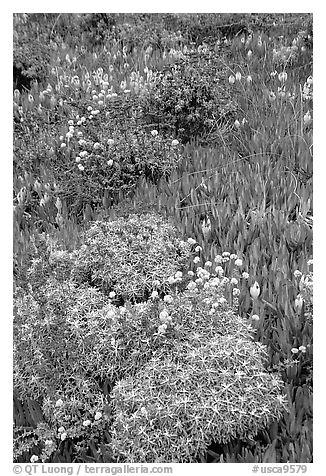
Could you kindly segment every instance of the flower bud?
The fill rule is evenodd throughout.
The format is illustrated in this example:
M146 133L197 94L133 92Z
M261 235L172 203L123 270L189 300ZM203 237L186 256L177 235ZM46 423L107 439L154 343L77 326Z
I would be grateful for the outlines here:
M250 288L250 293L251 297L255 300L259 297L260 293L261 292L260 287L257 281L255 281L255 282Z

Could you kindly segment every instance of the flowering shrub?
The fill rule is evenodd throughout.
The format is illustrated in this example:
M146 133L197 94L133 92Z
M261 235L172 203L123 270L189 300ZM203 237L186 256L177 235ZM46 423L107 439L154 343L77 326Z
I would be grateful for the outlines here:
M112 393L113 417L112 448L117 461L140 462L195 462L212 441L226 442L231 436L241 439L255 435L259 429L280 416L285 407L285 398L281 394L281 381L264 370L263 362L266 352L264 346L251 340L252 329L246 321L237 316L224 297L225 281L215 277L207 281L205 286L195 284L182 294L176 294L158 304L160 321L158 329L160 345L149 362L135 374L127 377L116 383ZM150 317L145 309L143 314L153 320L152 309Z
M166 267L153 268L156 276L169 285L168 293L161 299L158 291L154 288L148 301L133 305L129 302L118 308L100 291L81 283L75 284L74 278L81 255L74 252L72 261L67 253L55 250L48 254L47 264L42 267L41 259L34 259L28 272L30 284L27 290L17 289L15 296L14 342L14 385L16 396L23 401L30 399L40 401L43 416L34 423L35 429L26 433L19 425L15 430L15 457L19 460L32 451L43 461L55 460L64 449L65 439L73 443L73 456L80 459L91 446L95 461L102 461L183 462L195 461L214 439L224 442L233 436L241 438L252 437L272 419L279 417L285 406L280 380L264 371L265 348L252 340L252 327L236 314L239 292L238 279L225 277L222 265L210 274L211 262L184 277L181 271L174 272L176 261L167 262L173 254L173 229L151 215L133 216L123 224L121 219L108 224L94 223L85 242L93 253L91 262L94 267L95 252L110 263L124 250L117 247L118 235L122 242L132 233L142 232L144 242L160 230L167 253L162 253L162 244L157 250L153 237L151 248L155 250L156 261L163 261ZM190 239L185 243L180 243L181 257L187 256L195 241ZM113 272L102 267L102 279ZM163 443L167 437L170 442L168 451ZM108 233L110 246L102 240ZM223 254L233 261L237 255ZM228 262L218 255L216 262ZM226 300L231 291L232 305ZM180 292L183 280L187 290ZM109 297L115 299L115 292L111 291ZM159 289L161 284L156 280L155 286ZM233 272L240 278L240 271ZM146 219L146 225L139 226Z
M155 285L162 291L168 289L167 276L173 274L184 267L190 256L191 248L189 244L179 239L173 225L165 223L161 217L150 214L139 215L132 215L127 221L123 218L110 222L95 222L87 233L85 244L76 253L76 263L72 270L72 281L79 283L83 282L93 285L108 295L113 292L117 300L145 300Z

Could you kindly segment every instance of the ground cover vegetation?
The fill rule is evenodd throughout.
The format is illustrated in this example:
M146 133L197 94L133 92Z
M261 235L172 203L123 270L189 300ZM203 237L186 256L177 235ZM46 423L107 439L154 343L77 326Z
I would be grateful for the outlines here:
M312 462L312 355L313 276L312 245L313 204L312 200L313 42L312 16L308 14L250 14L14 14L13 94L14 360L14 460L18 462Z

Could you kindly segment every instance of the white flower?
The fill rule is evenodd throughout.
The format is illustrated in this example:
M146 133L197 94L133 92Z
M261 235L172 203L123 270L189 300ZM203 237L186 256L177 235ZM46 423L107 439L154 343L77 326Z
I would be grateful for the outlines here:
M152 290L151 297L153 299L159 298L158 297L158 292L154 290L153 292Z
M235 76L236 80L239 81L240 81L242 76L240 72L237 72Z
M101 147L100 143L96 142L95 144L94 142L93 148L96 150L100 148Z
M195 283L199 285L203 284L203 279L201 278L197 278L195 281Z
M179 145L179 141L176 139L172 140L172 141L171 145L174 146L178 146Z
M234 263L236 265L234 266L241 267L243 265L243 261L239 258L237 259L236 259Z
M215 269L215 272L220 276L224 274L224 271L222 267L221 266L217 266Z
M299 347L299 351L303 352L301 353L306 353L306 347L302 345Z
M192 290L196 289L197 286L195 282L192 281L188 283L187 288L188 290Z
M236 128L240 128L240 122L237 120L234 121L234 125Z
M196 240L195 240L192 238L188 238L187 241L190 245L192 245L196 244Z
M227 303L227 301L224 297L220 297L222 298L219 298L218 303L219 301L219 304L223 305Z
M200 262L200 258L199 257L195 257L193 260L194 263L196 264Z
M249 83L249 85L252 81L252 76L250 75L248 75L246 79L247 83Z
M116 293L113 291L112 290L109 294L109 298L112 299L114 299L116 297Z
M202 247L201 246L197 246L195 249L196 250L194 251L198 253L202 251Z
M251 58L252 54L252 50L248 50L247 55L249 59Z
M235 82L235 77L232 75L230 75L228 80L230 84L234 84Z
M222 261L222 256L220 255L216 255L215 259L213 260L217 263L221 263Z
M311 76L309 76L306 81L308 85L312 85L313 83L313 77Z
M77 163L79 163L81 159L81 157L77 156L75 160L76 160Z
M113 160L111 159L107 161L107 164L110 168L113 164Z
M177 271L175 274L175 278L178 279L182 278L182 272L181 271Z
M311 259L307 261L308 266L312 266L313 264L313 259Z
M238 284L238 280L237 279L233 277L233 279L232 277L230 282L232 283L230 284L237 285Z
M299 313L301 312L304 300L303 299L301 294L298 294L295 300L294 306L296 311Z
M61 407L63 404L63 400L62 399L58 399L55 404L55 407Z
M107 141L107 145L111 146L112 145L114 144L114 140L112 139L108 139Z
M66 147L66 143L63 142L62 144L61 142L61 146L59 147L64 148Z
M250 288L250 293L251 297L255 300L259 297L260 293L260 287L257 281L255 281L253 285Z
M243 278L245 279L249 279L249 274L247 272L243 272L242 275Z
M194 272L190 270L187 272L187 273L189 277L193 277L194 276Z
M152 136L155 137L158 135L158 131L156 130L152 130L151 133Z
M240 290L238 288L234 288L232 292L233 292L233 296L237 297L238 296L240 295Z
M67 433L63 433L60 435L60 438L63 442L67 437Z
M253 314L255 315L252 315L252 320L257 321L260 319L258 315L257 314Z
M288 75L287 74L284 70L283 72L279 73L278 78L281 83L286 82L287 80Z
M62 425L58 430L59 433L61 433L65 431L65 429Z
M175 279L174 276L170 276L167 280L169 284L174 284L175 283Z
M165 295L164 298L164 302L168 303L168 304L172 303L173 299L174 298L170 295Z
M30 459L30 462L33 463L37 462L39 459L40 458L36 455L32 455Z
M293 274L294 274L295 278L300 278L302 276L302 272L298 270L295 270Z
M92 423L91 422L90 420L87 420L83 421L83 426L87 427L88 426Z
M95 420L100 420L102 417L102 413L100 412L96 412L96 413L94 417Z
M312 122L312 118L309 110L304 116L303 118L304 124L308 125Z
M80 164L78 164L78 167L80 171L84 171L84 166L83 166Z
M236 260L237 259L237 255L235 254L231 254L230 257L231 260Z
M300 351L296 348L292 348L291 351L293 354L296 354Z
M210 261L206 261L204 266L209 267L213 266L212 265L212 262Z

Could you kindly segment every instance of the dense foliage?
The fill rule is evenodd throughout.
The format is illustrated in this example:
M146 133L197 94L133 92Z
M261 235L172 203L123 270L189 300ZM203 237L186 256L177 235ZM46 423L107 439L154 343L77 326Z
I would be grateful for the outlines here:
M14 337L15 349L14 436L16 461L91 462L125 461L278 462L312 462L312 301L313 279L312 250L313 203L312 198L313 116L312 15L304 14L14 14L14 178ZM172 444L163 451L161 443L167 437ZM252 293L258 282L259 296Z

